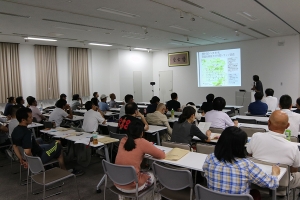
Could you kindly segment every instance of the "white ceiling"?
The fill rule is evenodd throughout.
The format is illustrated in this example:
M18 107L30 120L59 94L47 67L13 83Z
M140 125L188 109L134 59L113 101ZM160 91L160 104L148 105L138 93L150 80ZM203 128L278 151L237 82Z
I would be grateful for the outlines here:
M127 48L141 47L156 50L239 41L299 34L300 30L300 1L256 0L145 0L33 0L0 0L0 42L6 42L25 43L24 37L31 36L49 38L57 38L57 42L30 41L26 44L42 44L69 47L84 47L104 49ZM139 17L132 18L109 13L97 10L100 6L137 15ZM112 47L94 47L86 45L90 42L114 44ZM258 19L251 21L238 14L240 12L247 12ZM188 30L178 30L169 26L179 26ZM146 35L142 27L148 27ZM180 10L182 11L184 18L180 18ZM191 17L195 17L195 21L191 21ZM214 13L224 16L228 19L219 16ZM273 29L277 34L268 30Z

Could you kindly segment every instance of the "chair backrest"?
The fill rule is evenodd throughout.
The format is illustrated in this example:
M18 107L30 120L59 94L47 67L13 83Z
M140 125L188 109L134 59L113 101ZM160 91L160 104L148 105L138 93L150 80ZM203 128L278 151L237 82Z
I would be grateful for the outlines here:
M299 141L298 142L298 137L294 136L291 136L291 142L293 142L298 143Z
M239 123L244 123L253 124L257 124L257 121L254 119L248 119L236 118L236 121L237 119Z
M113 164L105 160L102 160L103 170L104 168L104 173L115 183L121 185L125 185L129 184L133 182L138 182L138 180L135 169L133 166L126 166Z
M188 150L190 151L191 149L189 144L185 143L177 143L173 142L163 141L162 144L162 146L173 148L179 148L183 149Z
M254 115L250 113L246 113L246 116L251 116L262 117L266 117L266 115Z
M107 127L109 132L117 133L118 129L118 127L116 127L108 125Z
M217 200L253 200L252 196L248 194L228 194L214 191L204 187L198 184L195 185L195 190L196 200L212 200L210 199Z
M235 116L235 108L233 107L226 107L226 105L224 109L227 109L231 111L227 112L228 116L231 117Z
M264 125L268 125L268 122L262 121L257 121L257 124Z
M110 131L109 134L109 135L111 138L115 138L120 140L124 137L128 137L127 136L126 134L121 134L115 133Z
M29 168L32 173L35 174L42 172L44 172L45 171L44 166L40 158L41 157L34 156L30 156L26 155L25 151L23 154L25 157L25 159L28 163Z
M221 128L216 128L210 127L209 130L213 133L221 133L225 130Z
M155 162L152 165L152 167L154 174L157 179L162 185L168 189L173 190L181 190L188 187L193 188L193 181L191 172L189 170L175 169L168 168L160 165Z
M253 134L257 132L266 132L266 130L262 128L258 128L244 127L241 126L240 129L246 132L246 133L248 137L252 137Z
M198 143L197 142L196 147L198 153L209 154L214 153L215 145L211 145L202 143Z

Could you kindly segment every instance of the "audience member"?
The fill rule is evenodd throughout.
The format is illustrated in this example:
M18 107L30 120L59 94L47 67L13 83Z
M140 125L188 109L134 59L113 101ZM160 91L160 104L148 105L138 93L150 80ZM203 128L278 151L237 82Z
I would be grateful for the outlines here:
M11 110L12 106L16 104L15 98L14 97L10 97L6 99L8 99L8 102L5 107L4 114L6 116L10 117L11 115Z
M175 122L173 126L172 136L171 137L171 142L182 143L186 143L191 144L191 143L193 136L197 136L199 138L203 141L210 142L211 138L210 139L211 131L208 130L205 136L198 127L194 124L193 123L195 120L195 109L192 107L188 106L184 108L182 113L179 118L178 122Z
M50 115L49 120L50 122L54 121L57 127L61 124L64 118L74 119L73 118L72 109L70 107L67 103L67 101L63 99L61 99L56 102L56 107ZM70 109L69 110L69 114L64 110Z
M220 97L216 97L213 102L213 110L209 111L205 114L205 121L207 122L211 122L211 127L216 128L226 129L226 126L236 126L238 125L238 121L234 120L236 121L232 122L231 118L225 113L222 111L225 107L226 106L226 102L224 98Z
M16 113L19 108L17 105L15 105L12 107L11 120L8 126L9 132L9 138L11 138L12 133L15 127L17 127L19 124L19 122L16 117Z
M125 108L126 104L134 102L134 100L133 95L129 94L127 94L124 99L125 101L125 105L122 106L120 110L119 117L120 118L125 115Z
M94 92L93 94L93 98L90 100L92 101L94 105L98 106L99 100L98 98L99 96L98 92Z
M60 99L67 100L67 98L66 94L62 93L60 96Z
M163 137L163 141L169 140L171 135L172 135L172 129L169 124L167 117L165 114L166 110L166 106L162 103L159 103L157 106L156 111L153 113L151 113L147 114L146 119L149 124L156 125L160 125L165 126L167 127L167 131L169 136L168 136L164 138Z
M80 94L74 94L72 99L71 108L72 110L76 110L81 108L83 105L82 100L79 95Z
M289 119L288 115L284 112L279 110L275 110L271 115L268 122L268 132L258 133L253 134L252 138L247 146L247 152L253 156L256 159L268 162L284 164L290 166L291 175L290 184L290 189L295 188L300 186L300 174L298 171L298 167L300 167L300 155L297 143L294 143L287 140L285 135L285 131L289 126Z
M8 129L5 125L0 122L0 147L3 146L1 147L6 146L11 144L11 143L8 137L9 130ZM1 151L3 150L2 148Z
M36 122L41 122L42 120L46 120L46 118L37 107L37 102L35 98L31 96L30 96L28 97L27 98L27 102L30 107L28 107L32 110L32 114L33 118L37 119L36 120Z
M250 103L248 107L248 112L252 115L266 115L266 114L268 110L268 106L267 104L262 102L263 94L259 92L256 92L254 95L255 98L255 102Z
M208 113L206 112L213 110L213 106L214 94L208 94L206 97L207 102L203 102L201 108L201 109L204 113Z
M282 95L280 98L279 102L279 106L281 110L281 111L285 112L288 116L289 125L291 125L287 128L291 130L291 135L297 137L298 137L299 128L300 122L300 114L296 113L291 111L292 105L292 98L288 95Z
M165 159L165 153L161 150L157 148L150 142L142 138L144 133L144 124L139 120L133 120L128 126L127 131L126 129L127 136L121 139L118 149L118 152L116 157L115 164L129 166L133 166L135 169L138 176L138 192L152 186L155 180L153 173L145 171L141 171L140 167L145 154L148 154L152 156L157 159ZM115 183L115 186L121 191L127 193L135 193L136 189L135 181L126 185L119 185ZM127 107L136 103L131 103L126 105Z
M127 129L129 124L135 121L142 121L142 122L144 125L144 129L146 132L149 128L149 126L146 120L142 114L138 111L138 108L136 103L132 102L133 103L128 103L123 107L125 107L125 111L126 115L122 116L119 120L118 125L118 132L126 134ZM142 118L140 119L136 118L138 117Z
M256 92L261 92L259 93L263 94L263 87L262 83L259 79L259 76L258 75L254 75L253 78L254 84L252 89L250 89Z
M109 111L109 106L106 101L107 101L107 96L104 94L103 93L100 97L100 100L102 100L98 103L100 110L104 112Z
M113 93L112 93L109 95L111 100L110 99L109 106L111 108L118 108L119 106L119 104L115 101L116 97L117 96Z
M25 102L22 96L20 96L16 98L16 105L17 105L21 108L23 108L25 106L23 105Z
M204 176L206 176L208 188L214 191L231 194L248 194L252 195L254 199L261 199L260 194L258 190L250 190L251 183L255 184L262 187L266 187L272 189L276 189L279 185L279 181L277 177L280 173L280 169L277 165L272 166L272 174L269 175L253 162L247 158L244 149L247 142L247 134L239 128L230 126L226 128L222 133L215 147L214 153L208 155L203 165Z
M178 100L178 96L177 93L172 93L171 96L171 100L166 103L166 106L169 112L170 111L173 109L175 111L176 111L180 112L181 110L180 102L176 101Z
M270 88L269 88L265 90L265 93L266 97L262 99L262 102L266 103L268 106L268 110L272 111L273 112L278 106L278 99L275 97L273 97L274 93L274 90Z
M82 128L85 132L93 132L98 130L98 127L99 123L104 124L106 123L106 121L102 116L100 112L100 109L95 105L94 105L92 101L87 101L85 105L85 107L87 111L84 115L84 118Z
M195 118L198 119L195 121L197 122L197 120L200 120L201 120L201 116L202 117L200 113L198 113L198 109L197 108L193 102L189 102L185 105L188 106L190 106L194 108L196 112L195 113ZM197 124L198 124L198 123L195 123Z
M147 110L147 114L150 113L154 113L156 110L157 106L160 102L160 101L159 97L155 96L154 95L150 101L151 104L147 106L146 112Z
M294 112L300 114L300 98L298 98L296 102L296 105L297 109L292 112Z

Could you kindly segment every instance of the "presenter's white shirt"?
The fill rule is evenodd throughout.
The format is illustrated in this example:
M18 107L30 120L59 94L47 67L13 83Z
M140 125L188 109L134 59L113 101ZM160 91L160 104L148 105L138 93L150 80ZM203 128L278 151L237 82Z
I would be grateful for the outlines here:
M281 111L285 112L288 116L289 117L289 121L290 125L288 129L292 130L291 131L291 135L297 137L298 137L300 122L300 114L294 112L288 109L282 109Z
M68 116L68 113L63 110L64 109L58 108L56 107L50 115L49 120L51 122L53 122L53 120L58 128L62 122L64 118Z
M91 109L84 114L84 117L82 129L86 132L92 132L97 131L99 123L103 123L105 120L98 111L95 111Z
M268 105L268 110L271 110L272 112L275 111L278 106L278 99L276 97L270 96L266 96L268 97L262 98L264 99L260 100Z
M219 128L224 129L228 126L234 126L234 124L231 118L225 113L223 111L211 110L212 111L208 111L205 115L205 122L211 122L211 127L215 128Z
M253 134L253 135L247 147L247 152L257 159L268 162L275 163L285 164L294 167L300 167L300 155L298 147L296 143L291 142L287 140L285 135L271 131L262 133L260 132Z

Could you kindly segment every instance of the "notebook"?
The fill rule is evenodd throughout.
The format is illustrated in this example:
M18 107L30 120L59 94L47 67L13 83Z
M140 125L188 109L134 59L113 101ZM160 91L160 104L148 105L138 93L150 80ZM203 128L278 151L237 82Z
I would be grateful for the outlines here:
M166 154L165 160L176 161L180 160L183 157L188 153L190 152L190 151L178 148L173 148L171 151Z

